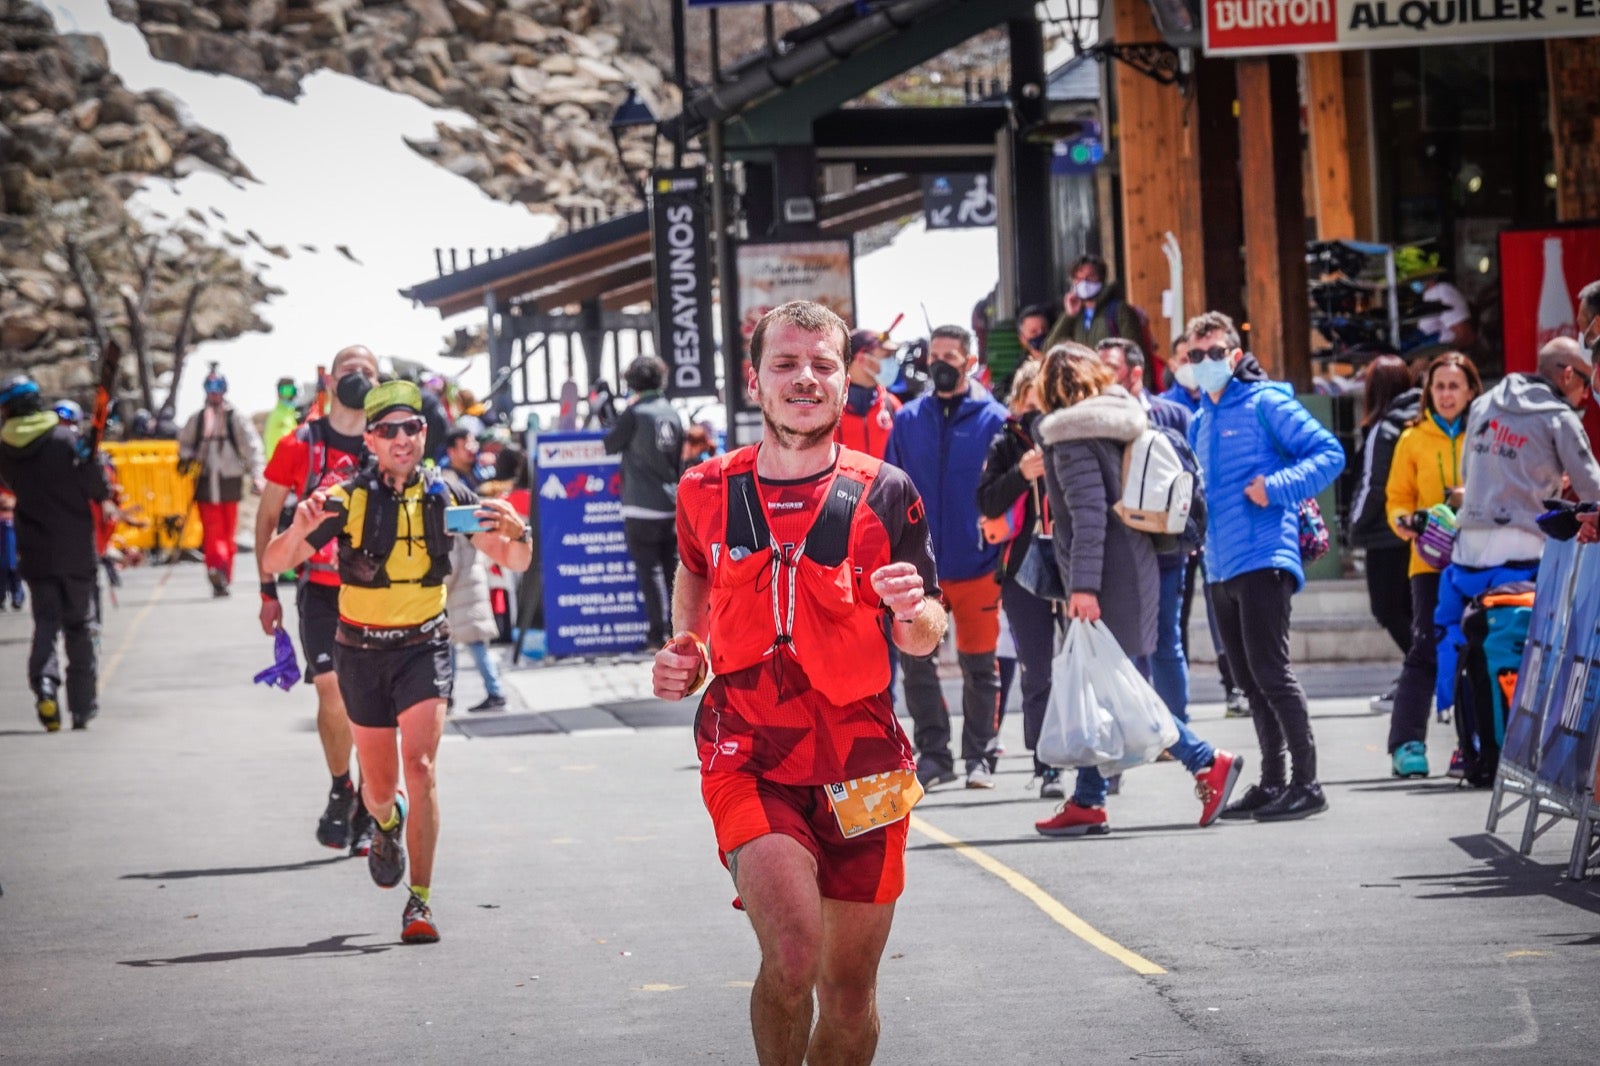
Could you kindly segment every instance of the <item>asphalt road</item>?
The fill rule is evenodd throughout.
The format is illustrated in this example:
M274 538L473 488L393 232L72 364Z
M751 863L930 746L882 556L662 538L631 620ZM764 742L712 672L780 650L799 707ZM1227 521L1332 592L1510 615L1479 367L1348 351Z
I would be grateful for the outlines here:
M287 694L248 684L271 650L254 625L254 597L212 601L198 566L133 572L103 637L104 712L87 733L43 734L23 683L28 620L0 613L0 1061L36 1063L680 1063L753 1061L745 1015L756 947L714 853L681 709L635 704L563 712L572 731L452 730L440 753L444 830L433 902L444 940L426 948L398 944L403 893L375 889L363 865L316 846L312 833L327 788L306 689ZM1312 705L1330 813L1304 823L1197 827L1190 780L1172 763L1129 772L1104 839L1044 840L1030 826L1050 808L1029 791L1026 756L1006 756L995 791L935 790L918 810L905 894L881 971L882 1063L1222 1063L1593 1064L1600 1054L1600 887L1563 880L1571 826L1557 826L1523 859L1502 835L1484 833L1487 796L1444 781L1394 782L1382 750L1385 723L1357 698L1318 698ZM1195 708L1201 735L1254 759L1251 727L1208 704ZM530 724L556 673L516 675ZM1439 729L1431 755L1440 770L1450 744ZM1010 716L1003 737L1020 753L1020 722ZM596 678L638 666L592 666Z

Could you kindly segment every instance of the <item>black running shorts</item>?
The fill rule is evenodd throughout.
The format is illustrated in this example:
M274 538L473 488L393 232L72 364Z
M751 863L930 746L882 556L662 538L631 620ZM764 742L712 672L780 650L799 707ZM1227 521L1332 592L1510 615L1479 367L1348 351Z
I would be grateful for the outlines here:
M374 728L396 728L399 713L423 701L432 699L447 700L452 692L454 678L448 637L397 648L369 649L334 643L334 663L349 719L356 725Z
M339 615L338 599L339 587L306 582L297 591L297 607L301 645L306 664L304 674L307 683L311 683L316 676L334 671L334 656L335 636Z

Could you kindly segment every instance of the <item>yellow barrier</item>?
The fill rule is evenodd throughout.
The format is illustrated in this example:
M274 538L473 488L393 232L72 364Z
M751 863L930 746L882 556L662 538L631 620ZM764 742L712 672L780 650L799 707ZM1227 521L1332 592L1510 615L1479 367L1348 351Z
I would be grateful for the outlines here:
M178 442L167 440L144 440L122 443L104 443L101 448L113 465L125 494L124 508L132 509L150 525L142 529L119 524L117 532L126 544L146 550L171 549L175 538L181 537L178 547L186 550L199 548L201 544L201 524L191 507L195 479L177 474Z

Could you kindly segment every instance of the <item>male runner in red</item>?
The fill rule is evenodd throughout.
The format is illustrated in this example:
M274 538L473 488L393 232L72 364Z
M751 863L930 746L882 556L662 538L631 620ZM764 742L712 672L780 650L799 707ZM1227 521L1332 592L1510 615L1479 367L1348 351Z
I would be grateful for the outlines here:
M757 1060L765 1066L869 1063L877 1045L876 974L903 882L909 808L919 796L913 749L892 714L885 638L913 656L931 654L946 630L923 507L909 478L895 467L835 444L851 353L843 320L817 304L795 301L768 312L753 331L748 385L764 416L765 440L694 467L681 480L677 501L680 560L674 597L675 638L654 658L654 688L661 699L682 699L714 671L695 724L703 793L721 852L758 939L763 961L750 999Z

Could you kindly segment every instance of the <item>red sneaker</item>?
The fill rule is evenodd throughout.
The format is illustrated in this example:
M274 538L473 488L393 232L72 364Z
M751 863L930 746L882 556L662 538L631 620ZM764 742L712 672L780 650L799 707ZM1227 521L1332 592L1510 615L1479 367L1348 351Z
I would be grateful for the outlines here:
M1242 757L1217 749L1214 754L1214 759L1210 767L1196 774L1195 794L1203 806L1198 826L1205 827L1213 823L1227 803L1236 784L1245 761Z
M1104 807L1083 807L1069 800L1053 817L1035 823L1036 830L1042 835L1050 837L1067 837L1108 834L1110 829Z

